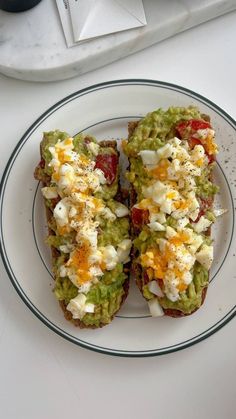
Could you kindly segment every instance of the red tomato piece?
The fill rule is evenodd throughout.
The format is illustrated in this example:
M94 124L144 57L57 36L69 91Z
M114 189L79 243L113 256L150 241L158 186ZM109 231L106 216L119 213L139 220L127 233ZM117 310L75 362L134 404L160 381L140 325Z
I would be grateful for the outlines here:
M183 138L187 136L185 135L189 136L192 134L193 134L200 129L204 129L211 128L211 126L209 122L201 120L191 119L191 120L180 122L176 127L176 129L182 139Z
M42 158L39 164L39 165L43 170L45 166L45 160L43 159Z
M106 179L108 185L111 185L114 181L116 177L117 173L118 160L118 156L114 154L101 154L96 157L96 161L95 168L99 168L103 172Z
M202 145L201 141L199 141L201 140L194 137L190 137L188 140L188 141L190 148L191 149L192 149L197 145Z
M131 216L132 222L135 227L142 227L143 225L148 223L149 219L149 211L145 209L141 209L134 207L131 210Z
M145 285L150 282L148 275L146 271L147 270L143 271L143 281Z
M204 129L211 128L211 126L209 122L201 120L195 120L193 119L188 122L191 124L189 124L192 130L195 131L199 130L200 129Z
M200 202L200 207L198 216L194 223L198 222L202 215L203 217L207 211L211 208L213 203L213 199L210 197L208 198L201 198L199 204Z
M181 138L183 138L187 139L190 147L192 149L197 145L203 145L204 148L210 164L214 161L215 161L215 155L211 155L207 152L204 144L202 144L201 139L194 137L194 134L200 129L204 129L211 128L211 126L209 122L200 120L195 120L193 119L188 121L184 121L180 123L176 126L176 129Z
M209 164L214 163L212 162L216 161L216 157L215 154L211 154L211 155L207 152L205 151L208 158Z

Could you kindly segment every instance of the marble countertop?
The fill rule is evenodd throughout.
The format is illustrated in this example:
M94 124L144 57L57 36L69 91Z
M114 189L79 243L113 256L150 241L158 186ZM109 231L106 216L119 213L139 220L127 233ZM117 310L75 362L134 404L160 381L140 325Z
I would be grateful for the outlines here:
M0 11L0 72L9 76L24 80L41 81L52 81L64 79L80 75L143 49L157 42L170 37L189 28L236 9L236 0L201 0L197 2L190 0L174 0L170 2L165 0L143 0L148 24L144 27L106 36L69 48L66 45L55 0L42 0L36 7L26 12L15 14Z

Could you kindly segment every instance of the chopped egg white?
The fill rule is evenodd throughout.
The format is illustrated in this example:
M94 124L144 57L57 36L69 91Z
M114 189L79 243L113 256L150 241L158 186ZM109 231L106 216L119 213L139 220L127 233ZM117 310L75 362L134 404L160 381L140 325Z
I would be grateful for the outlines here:
M173 237L176 236L177 233L174 228L173 228L169 226L167 226L166 229L166 236L168 239Z
M177 301L179 299L178 280L175 276L174 272L171 270L167 270L166 275L165 273L164 290L167 297L167 298L173 302Z
M63 226L67 225L69 221L68 216L68 208L69 210L68 202L68 198L64 198L58 202L55 207L53 213L55 219L57 224L62 227Z
M203 239L201 235L199 235L195 234L193 239L191 243L191 244L188 245L188 247L189 251L193 254L195 254L199 248L202 244L203 243Z
M182 164L182 174L186 175L196 176L200 176L201 174L201 169L200 167L196 167L194 164L189 161L187 161Z
M164 315L164 312L157 298L152 298L154 299L148 300L148 304L151 316L154 317L159 317Z
M162 239L158 239L158 243L159 247L161 253L164 253L164 251L168 242L168 240L161 238Z
M203 138L201 139L205 139L210 135L212 137L214 137L215 133L214 130L210 129L211 128L208 128L204 129L200 129L197 131L198 137Z
M92 313L94 312L94 308L95 308L94 304L88 303L86 305L86 297L84 294L80 293L78 296L70 300L70 301L66 308L67 308L72 314L73 319L82 319L87 312Z
M92 285L92 282L90 281L88 282L86 282L80 285L78 289L80 293L87 294L89 291Z
M87 240L92 248L96 248L97 246L97 237L98 233L97 228L97 223L91 223L85 222L80 228L78 232L77 233L76 239L77 243L84 242L82 241Z
M144 165L155 165L159 162L160 158L156 151L148 150L141 150L138 154L142 159L142 161Z
M164 295L161 289L156 280L152 280L154 281L151 281L147 284L149 291L155 295L160 297L164 297Z
M95 305L92 303L87 303L85 306L85 313L94 313Z
M214 211L213 212L216 217L218 217L224 214L229 210L225 209L214 209Z
M187 175L182 178L182 179L184 191L181 193L185 193L185 195L189 195L193 190L195 192L196 187L196 183L194 177L189 176L191 175Z
M99 144L95 143L91 141L91 143L90 141L87 145L88 150L95 156L97 156L99 152L100 147Z
M200 167L206 166L208 163L205 152L204 147L201 145L195 145L191 153L191 159L194 163L195 164L200 165Z
M199 221L192 225L196 233L200 233L205 231L209 228L212 223L212 222L205 217L203 216L201 216L199 220Z
M209 246L205 244L203 244L199 252L196 253L196 260L203 266L208 270L209 270L212 264L213 260L213 246Z
M74 245L70 244L67 244L59 246L59 250L64 253L69 253L74 249Z
M189 219L186 217L184 217L180 219L177 221L177 227L181 229L182 229L189 223Z
M66 163L61 165L58 171L58 178L59 176L58 183L58 188L65 191L69 186L69 191L72 183L73 184L74 184L75 178L75 173L74 169L70 164Z
M177 137L175 137L171 139L170 138L169 142L171 145L177 148L179 148L177 147L181 144L181 140Z
M152 222L147 224L151 231L165 231L165 226L164 226L158 222L156 221Z
M89 263L89 264L93 265L92 264L100 263L102 260L102 255L101 251L97 249L93 249L93 250L90 255L88 259Z
M105 184L106 180L103 172L99 169L95 169L95 162L73 151L74 146L72 137L59 142L53 147L49 147L49 150L53 157L49 164L49 166L53 168L52 178L58 188L60 195L67 195L75 191L81 192L85 192L88 188L92 191L96 192L100 190L101 185Z
M52 187L44 187L41 189L43 196L47 199L54 199L58 197L57 189L58 188L50 186Z
M122 263L126 263L130 260L129 256L132 245L132 241L129 239L124 239L123 241L118 244L117 248L117 252L118 262Z
M94 172L98 177L99 183L102 185L106 184L107 182L105 177L103 171L97 168L94 171Z
M174 159L169 165L168 169L167 167L168 179L173 180L178 180L180 175L179 173L180 171L180 161L178 159Z
M76 216L77 214L77 210L75 206L71 206L70 210L69 211L69 217L72 218Z
M116 215L118 218L127 216L129 214L129 210L128 209L124 204L118 203L117 202L116 207L114 211Z
M189 270L193 267L194 263L195 263L196 257L189 252L184 245L180 245L176 248L174 257L175 257L174 261L175 265L180 271Z
M167 214L171 214L172 206L172 201L170 199L166 199L160 206L160 210L165 213Z
M164 224L166 221L166 217L165 213L161 212L163 211L157 212L153 212L151 208L150 207L149 212L150 213L149 218L151 223L156 221L162 224Z
M192 281L193 277L191 272L189 271L185 271L182 277L182 279L184 283L184 284L189 285Z
M166 214L170 214L172 210L172 205L174 201L179 199L179 193L168 185L167 185L160 181L156 181L154 184L143 188L143 193L145 198L152 198L153 202L159 205L160 207L160 211L166 213Z
M105 208L102 208L101 213L100 211L101 215L106 219L115 221L114 220L116 219L116 215L107 207L103 207Z
M61 278L62 276L62 278L67 276L67 270L65 266L66 265L61 265L59 269L59 274Z
M166 143L165 145L157 150L157 154L160 160L161 159L168 158L170 157L175 158L176 156L176 147L170 143Z
M116 265L118 262L118 257L116 249L112 245L108 245L104 247L99 248L102 254L102 260L105 264L106 265L106 269L110 271L110 270L114 269Z
M95 266L91 266L89 269L89 271L93 277L98 277L103 275L103 271L99 268L101 267Z

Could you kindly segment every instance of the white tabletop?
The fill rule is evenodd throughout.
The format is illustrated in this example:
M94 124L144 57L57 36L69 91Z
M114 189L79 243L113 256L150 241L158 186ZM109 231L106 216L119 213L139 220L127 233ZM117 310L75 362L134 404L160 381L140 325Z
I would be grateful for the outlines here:
M176 419L234 419L236 415L235 357L236 343L235 318L222 329L206 340L182 351L160 357L132 359L108 356L85 350L57 336L39 321L24 304L14 290L1 263L0 300L0 409L2 418L33 419L82 417L88 419L92 418L117 419L121 418ZM185 86L211 99L235 118L236 66L235 44L236 32L236 13L234 12L183 33L134 55L95 71L70 80L44 84L20 81L0 76L1 154L1 173L14 147L31 123L50 106L68 94L95 83L120 78L147 78L163 80Z

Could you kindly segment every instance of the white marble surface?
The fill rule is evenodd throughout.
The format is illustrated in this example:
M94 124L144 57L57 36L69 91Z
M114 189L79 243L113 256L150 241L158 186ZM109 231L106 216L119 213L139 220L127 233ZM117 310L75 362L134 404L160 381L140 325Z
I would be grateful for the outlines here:
M72 418L91 419L196 419L235 419L236 405L236 388L235 384L236 368L235 356L236 340L236 318L207 340L185 350L160 357L137 359L117 358L91 352L65 341L47 328L33 315L16 294L0 260L0 416L4 419L68 419ZM143 78L158 79L182 85L208 97L236 118L235 98L236 86L236 55L231 53L235 50L236 28L236 11L169 39L119 61L73 79L50 83L23 82L0 75L0 118L1 122L0 161L0 177L13 149L28 127L49 107L59 100L77 90L98 82L121 78Z
M41 81L52 81L64 79L80 75L143 49L159 41L213 18L236 9L236 0L200 0L196 1L190 0L143 0L148 24L146 27L136 29L92 40L72 48L67 48L65 42L55 0L43 0L40 4L29 11L18 14L11 14L0 10L0 72L9 76L24 80Z

